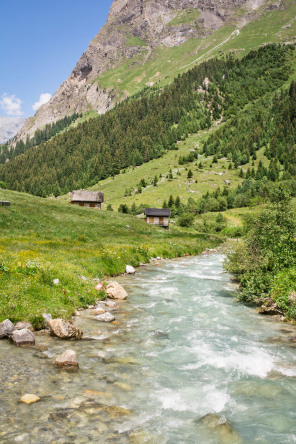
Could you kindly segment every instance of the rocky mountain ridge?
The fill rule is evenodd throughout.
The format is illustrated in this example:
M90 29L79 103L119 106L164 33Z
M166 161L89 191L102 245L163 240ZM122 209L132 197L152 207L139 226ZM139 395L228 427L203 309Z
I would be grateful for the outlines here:
M118 101L129 95L129 91L123 90L119 98L112 83L106 89L100 85L100 76L127 60L134 60L134 64L143 63L156 56L152 52L158 48L165 47L169 48L181 46L190 39L201 39L219 29L226 24L242 26L256 16L258 9L268 0L162 0L114 0L108 16L107 22L91 42L86 52L82 55L68 79L63 82L50 101L41 107L34 117L29 118L18 135L18 139L24 139L46 124L54 122L74 112L83 112L95 109L98 113L104 113ZM244 10L243 14L236 15L237 10ZM274 6L278 8L280 4Z

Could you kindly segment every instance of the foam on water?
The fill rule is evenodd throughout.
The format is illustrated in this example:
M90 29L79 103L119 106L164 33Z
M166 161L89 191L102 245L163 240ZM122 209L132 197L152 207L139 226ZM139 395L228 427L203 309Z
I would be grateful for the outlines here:
M270 371L274 369L274 358L268 353L264 351L256 349L248 349L240 351L232 350L228 348L223 352L213 348L208 344L199 344L191 348L196 357L196 362L182 367L180 369L189 370L199 369L203 367L213 367L217 369L222 369L226 372L231 372L236 371L243 374L258 376L262 378L266 377Z
M115 313L119 326L89 321L89 313L82 312L76 323L92 341L80 341L71 343L78 356L80 371L74 374L58 371L45 357L51 358L65 350L65 344L60 341L47 338L49 349L41 354L43 358L42 365L37 350L26 349L20 350L3 342L0 351L0 374L3 378L3 396L0 403L0 436L7 431L12 440L26 431L29 423L33 442L43 435L42 427L49 424L50 443L75 434L76 442L110 442L115 440L119 444L131 442L129 434L136 431L137 441L174 444L218 444L212 430L204 438L197 421L211 412L227 419L240 437L242 444L262 443L267 444L296 442L295 406L296 382L296 362L295 351L278 325L258 316L253 309L237 303L228 290L236 289L222 269L223 255L205 256L163 262L161 267L141 267L134 276L119 277L118 282L128 289L129 297ZM28 409L16 403L22 391L43 395L41 423L39 412L41 405L33 405ZM130 415L111 418L100 410L102 405L123 407L131 411ZM90 399L90 409L78 408L80 403ZM14 372L17 376L20 368L19 384L15 386ZM52 422L51 416L56 414L60 420ZM7 423L7 418L12 418L16 421ZM105 431L100 431L100 425L105 425ZM10 385L4 386L11 375ZM4 403L8 413L4 415Z

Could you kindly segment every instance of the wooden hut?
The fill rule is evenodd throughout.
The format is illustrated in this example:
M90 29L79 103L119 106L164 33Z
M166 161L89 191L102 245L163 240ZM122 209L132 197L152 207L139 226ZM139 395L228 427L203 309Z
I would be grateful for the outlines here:
M82 190L78 190L72 192L71 204L75 204L81 206L99 209L101 209L101 205L104 201L104 195L102 192L94 191Z
M144 219L147 223L156 225L161 226L167 228L169 227L169 218L171 214L171 210L166 208L164 209L150 208L146 208L145 211L145 219Z

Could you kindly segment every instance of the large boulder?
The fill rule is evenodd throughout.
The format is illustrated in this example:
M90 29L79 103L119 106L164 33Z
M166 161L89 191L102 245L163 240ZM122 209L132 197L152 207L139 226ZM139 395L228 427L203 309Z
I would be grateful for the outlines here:
M79 367L78 361L77 360L77 356L74 350L66 350L65 352L60 355L57 356L54 363L57 367L69 369L74 369Z
M7 319L0 323L0 339L3 338L10 337L13 332L15 329L14 324L8 319Z
M15 345L19 346L30 345L34 345L35 343L35 336L29 329L25 328L24 328L20 330L14 330L11 335L11 339L14 343Z
M50 330L51 335L58 337L62 339L82 339L83 335L83 333L81 330L74 326L69 322L63 319L52 319L54 320L49 320L48 323Z
M109 298L113 299L117 299L124 300L128 295L127 293L122 286L115 281L111 281L107 286L105 291Z
M107 312L103 313L105 314L100 314L100 315L95 317L96 320L103 322L111 322L115 320L115 318L111 313Z

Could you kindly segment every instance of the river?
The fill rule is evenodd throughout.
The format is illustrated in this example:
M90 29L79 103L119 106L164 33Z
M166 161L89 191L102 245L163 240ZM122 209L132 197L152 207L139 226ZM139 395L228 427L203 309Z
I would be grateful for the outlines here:
M295 400L296 394L296 330L291 324L278 323L257 314L255 310L238 303L233 296L234 285L222 267L223 255L214 254L160 262L160 266L150 265L140 268L136 275L116 279L128 290L129 299L120 303L115 324L103 324L93 319L88 309L74 323L82 328L87 339L71 343L42 336L37 337L37 348L19 349L2 339L0 351L0 443L83 443L228 444L233 443L280 444L296 442ZM79 371L71 373L57 369L53 364L54 356L69 348L76 351L80 365ZM17 402L24 393L37 394L41 399L38 403L27 405Z

